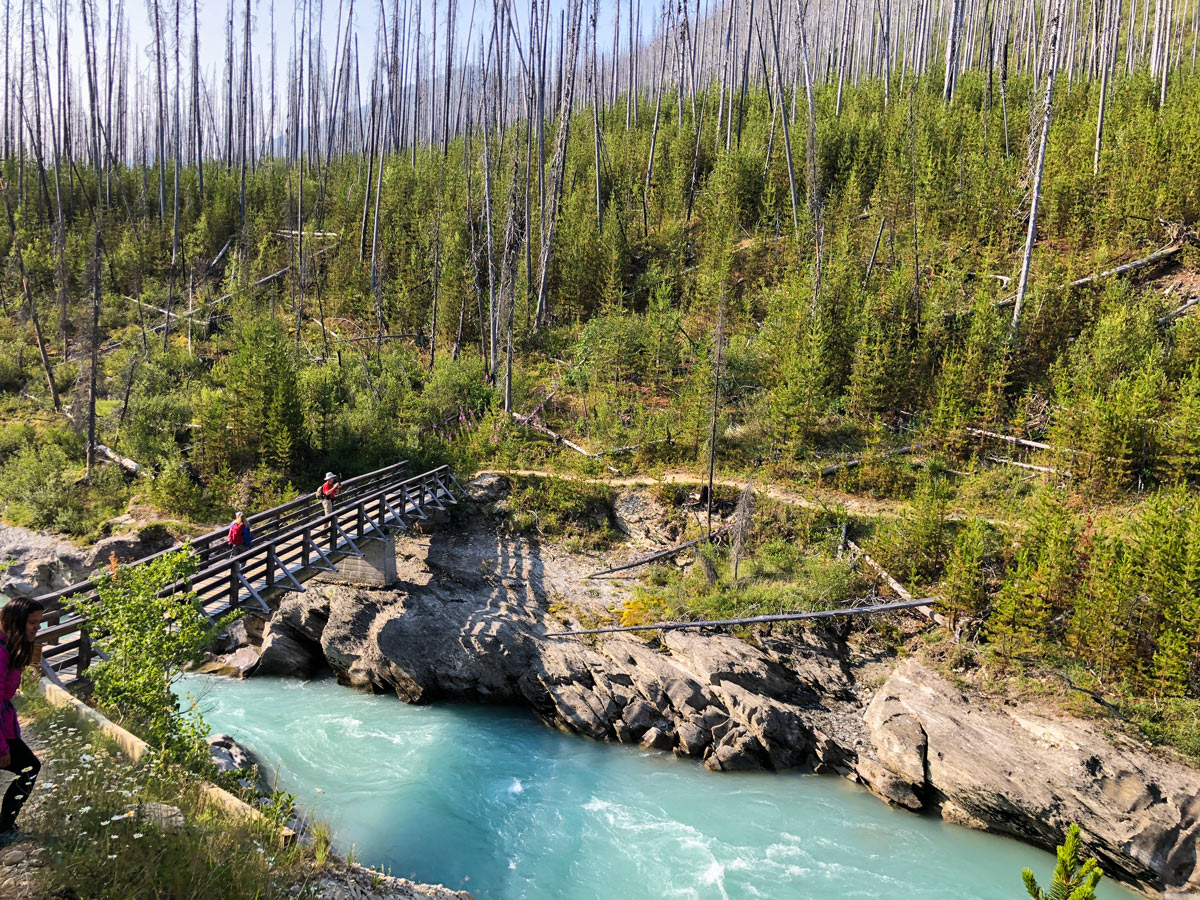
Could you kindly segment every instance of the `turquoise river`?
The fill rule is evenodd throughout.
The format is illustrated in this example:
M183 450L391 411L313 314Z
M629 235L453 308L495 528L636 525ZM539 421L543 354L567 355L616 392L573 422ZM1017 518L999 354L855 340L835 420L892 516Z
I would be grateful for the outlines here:
M836 777L783 773L714 774L664 753L599 743L547 729L525 711L452 704L414 707L387 696L368 696L323 680L229 679L189 675L179 689L195 698L212 731L232 733L277 774L278 785L333 828L339 851L353 848L359 861L420 881L440 883L492 900L658 900L664 898L886 898L890 900L1014 900L1026 896L1019 872L1030 865L1045 887L1053 867L1052 855L1013 841L943 824L939 819L894 811L862 789ZM1138 896L1106 880L1099 894L1103 900Z

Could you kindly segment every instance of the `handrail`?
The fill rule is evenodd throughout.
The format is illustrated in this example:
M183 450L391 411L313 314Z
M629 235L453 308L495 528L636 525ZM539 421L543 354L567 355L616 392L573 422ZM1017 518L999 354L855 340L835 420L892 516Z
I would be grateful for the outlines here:
M304 578L314 570L329 570L331 556L339 558L351 553L362 555L355 542L376 539L371 532L383 535L395 525L407 525L412 518L426 518L423 507L431 505L443 510L442 500L457 503L454 490L463 490L446 465L406 479L397 478L405 463L399 463L352 480L351 492L339 494L333 513L314 515L306 511L319 502L311 496L294 500L259 515L261 519L287 507L301 511L299 520L266 533L255 546L217 560L197 553L198 569L186 580L163 587L160 597L193 589L206 615L213 620L251 600L268 609L261 593L277 589L304 590L297 576ZM74 667L77 677L89 664L93 654L85 618L62 605L61 599L96 588L91 579L42 597L48 608L42 633L46 640L70 639L46 646L44 658L50 671L61 672ZM142 565L176 548L172 548L132 562L128 565ZM277 516L274 522L286 522L291 516Z
M253 525L281 512L307 505L316 506L318 502L312 494L316 492L310 492L297 498L248 517L248 522ZM36 598L44 604L51 604L95 586L90 578ZM409 461L404 460L384 468L344 481L342 487L363 488L359 483L371 479L382 480L385 473L390 474L404 469ZM225 537L228 529L221 527L187 542L192 547L194 554L201 558L212 543ZM127 565L142 565L182 548L183 544L177 542L169 547L132 561ZM338 504L343 505L356 498L353 488L346 497L339 493ZM257 537L261 540L269 540L274 533L268 532Z

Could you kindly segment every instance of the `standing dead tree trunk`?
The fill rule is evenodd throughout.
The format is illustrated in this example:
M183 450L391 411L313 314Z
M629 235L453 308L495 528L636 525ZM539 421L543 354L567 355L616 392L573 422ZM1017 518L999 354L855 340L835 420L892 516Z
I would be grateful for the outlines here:
M549 269L566 161L566 151L570 128L570 112L572 107L582 4L577 0L572 0L569 10L569 27L567 37L566 61L564 65L564 97L560 108L559 125L554 156L551 163L551 174L549 188L549 209L542 212L545 219L545 238L540 249L539 258L536 326L543 326L549 323L550 312L547 292Z
M8 184L0 180L0 191L3 195L7 220L9 226L13 253L17 262L18 270L31 321L34 327L35 337L54 409L57 411L62 407L49 359L37 311L24 262L19 236L8 195Z
M823 228L819 181L820 176L817 155L816 111L813 93L813 85L808 52L807 32L804 20L805 11L802 0L797 0L798 20L801 43L801 58L808 114L807 119L806 152L809 188L809 208L813 221L815 252L815 272L810 317L816 315L819 301L822 272Z
M709 466L707 492L707 514L706 531L707 535L711 540L712 532L713 495L719 412L720 389L724 335L724 296L722 291L718 313L717 325L714 333L713 396L710 425L709 446Z
M1026 294L1033 247L1036 236L1041 184L1052 114L1053 93L1056 75L1056 67L1050 64L1046 77L1046 89L1041 114L1040 136L1037 147L1036 160L1034 164L1029 224L1009 337L1009 345L1015 345L1019 329L1020 318ZM1052 58L1058 38L1059 21L1056 16L1050 25L1048 57Z

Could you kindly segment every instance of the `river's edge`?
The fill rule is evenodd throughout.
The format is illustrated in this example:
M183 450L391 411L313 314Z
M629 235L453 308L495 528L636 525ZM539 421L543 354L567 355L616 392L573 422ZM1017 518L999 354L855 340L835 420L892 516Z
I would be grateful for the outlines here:
M399 584L388 590L310 582L307 593L286 595L269 622L242 620L214 671L309 675L326 663L342 683L419 703L440 699L527 704L550 726L602 740L636 743L701 760L712 770L801 768L848 777L897 807L934 812L957 824L1011 836L1051 850L1072 821L1083 827L1088 851L1099 856L1106 872L1153 898L1200 895L1196 848L1200 827L1200 772L1125 738L1105 735L1101 726L1021 702L997 700L951 682L920 660L863 659L830 633L807 631L782 636L760 635L757 646L726 635L673 632L652 644L626 635L603 638L546 638L589 604L610 609L620 588L580 580L580 560L532 541L498 536L482 517L472 517L468 528L399 542ZM7 573L8 587L49 587L47 575L93 565L115 548L123 558L139 556L150 540L124 538L131 546L101 548L50 565L46 555L20 562Z
M580 638L546 637L574 618L592 594L620 589L580 581L580 559L537 542L498 535L480 518L464 528L399 541L399 583L389 590L330 583L285 597L261 634L252 622L236 627L244 648L216 663L215 670L308 676L326 664L343 684L417 703L443 700L528 705L549 726L600 740L639 744L703 761L711 771L797 768L847 777L893 805L1053 849L1071 823L1078 823L1105 872L1149 896L1171 898L1200 895L1196 847L1200 831L1200 772L1132 740L1105 734L1102 726L1027 703L993 698L950 681L921 659L862 659L832 633L813 631L758 636L756 646L728 635L668 631L651 643L628 635ZM613 596L591 597L597 605L611 605Z

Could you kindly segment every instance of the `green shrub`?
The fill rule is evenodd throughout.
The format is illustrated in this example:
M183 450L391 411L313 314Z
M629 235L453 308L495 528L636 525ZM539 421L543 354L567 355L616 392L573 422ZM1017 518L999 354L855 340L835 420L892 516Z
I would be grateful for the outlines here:
M224 623L211 623L200 607L194 592L185 589L163 595L164 588L185 583L195 571L196 561L184 548L138 566L123 566L115 563L95 577L96 595L84 594L68 599L68 604L90 622L95 645L107 655L89 668L97 704L151 743L177 759L197 766L208 759L206 727L194 709L185 710L170 688L185 666L198 660Z

